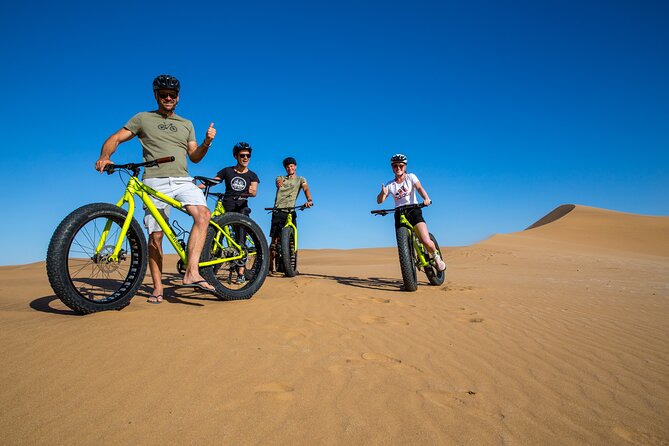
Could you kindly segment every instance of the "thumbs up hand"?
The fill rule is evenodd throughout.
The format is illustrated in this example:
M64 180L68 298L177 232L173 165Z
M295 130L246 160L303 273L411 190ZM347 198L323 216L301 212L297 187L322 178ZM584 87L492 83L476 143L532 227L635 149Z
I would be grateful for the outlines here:
M213 140L214 139L216 134L216 129L214 128L214 124L215 123L211 122L209 127L207 130L205 139L205 143L209 145Z

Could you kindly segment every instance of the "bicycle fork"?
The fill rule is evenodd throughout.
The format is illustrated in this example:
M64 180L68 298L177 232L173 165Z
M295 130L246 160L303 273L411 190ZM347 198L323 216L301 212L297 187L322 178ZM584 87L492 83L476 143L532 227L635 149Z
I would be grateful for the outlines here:
M294 243L293 252L297 252L298 250L298 237L296 225L293 223L292 218L292 214L289 213L287 216L286 223L284 227L290 227L293 229L294 239Z

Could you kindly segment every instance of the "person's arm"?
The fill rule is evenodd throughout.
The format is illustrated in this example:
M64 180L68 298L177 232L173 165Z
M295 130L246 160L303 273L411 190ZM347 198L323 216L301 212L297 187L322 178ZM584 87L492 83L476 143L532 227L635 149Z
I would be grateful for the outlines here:
M431 204L431 201L427 193L427 192L422 186L419 181L414 182L414 186L416 190L423 199L423 201L427 207Z
M389 192L388 193L388 189L384 183L382 183L382 188L381 192L377 195L377 203L380 204L384 202L387 197Z
M257 192L257 190L258 182L252 181L249 186L249 188L248 193L250 197L255 197Z
M112 163L110 160L111 155L116 151L118 145L131 139L136 135L127 128L123 127L109 137L102 146L100 156L95 165L95 169L102 173L107 165Z
M313 202L311 194L308 186L306 180L302 183L302 189L307 200L305 204L308 209L309 207L313 206Z
M198 146L196 141L189 141L187 148L189 157L192 162L197 163L203 159L207 152L216 134L216 130L214 127L214 123L212 122L207 130L205 138L202 144Z

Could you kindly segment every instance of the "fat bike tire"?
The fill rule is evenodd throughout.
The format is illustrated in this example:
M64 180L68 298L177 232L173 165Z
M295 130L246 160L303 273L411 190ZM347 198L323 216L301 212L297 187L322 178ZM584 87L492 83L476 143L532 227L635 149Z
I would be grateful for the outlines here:
M78 313L87 314L101 311L120 310L128 305L142 284L146 271L148 259L147 243L140 224L133 218L121 246L118 262L106 260L112 253L122 226L127 216L127 210L108 203L93 203L81 207L69 214L57 227L49 243L46 260L47 275L51 286L57 297L68 307ZM100 251L96 252L102 233L108 220L112 223L104 245Z
M283 268L286 277L294 277L297 273L297 253L295 250L295 234L292 227L286 227L282 229L280 241L281 245Z
M249 299L261 288L267 276L269 269L269 248L264 234L255 221L242 214L229 212L213 219L214 223L229 233L231 238L242 245L242 260L226 262L212 266L200 268L201 275L215 288L215 293L218 298L225 301ZM200 261L208 261L240 255L239 250L234 247L215 225L209 225L202 255ZM244 269L242 278L240 272L241 268Z
M439 271L436 265L431 264L425 267L425 273L427 277L430 284L434 286L442 285L445 279L445 271ZM441 255L440 248L435 236L431 232L429 235L436 248L438 253ZM443 255L442 258L443 261Z
M396 229L396 236L400 266L405 291L416 291L418 286L417 275L417 270L414 258L415 258L414 247L411 233L409 229L403 226Z

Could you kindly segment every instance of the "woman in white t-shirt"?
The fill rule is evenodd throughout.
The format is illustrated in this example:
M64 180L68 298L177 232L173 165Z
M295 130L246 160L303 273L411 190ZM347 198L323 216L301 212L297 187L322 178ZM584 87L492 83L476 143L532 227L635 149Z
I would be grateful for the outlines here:
M416 196L416 191L422 197L425 205L430 205L431 201L426 191L423 187L415 174L406 172L406 168L408 160L406 156L402 154L394 154L390 160L392 169L395 175L394 179L382 185L382 189L377 198L377 203L381 204L389 195L393 196L395 203L395 208L410 204L418 204ZM436 248L429 236L429 232L420 208L414 208L404 212L405 216L409 222L415 229L421 241L429 253L434 256L438 269L441 271L445 270L446 266L436 250ZM395 227L399 228L400 213L395 211Z

